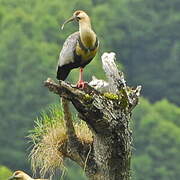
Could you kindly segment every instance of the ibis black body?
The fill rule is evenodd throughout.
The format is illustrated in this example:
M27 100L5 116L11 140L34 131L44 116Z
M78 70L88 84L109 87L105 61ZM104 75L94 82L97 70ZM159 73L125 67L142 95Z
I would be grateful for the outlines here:
M57 72L57 79L60 80L65 80L72 69L82 67L80 68L84 68L87 64L89 64L94 57L94 51L97 49L98 45L98 40L96 37L96 42L93 48L89 49L85 47L84 46L80 38L80 34L79 32L75 32L67 38L60 53L59 62L58 61ZM84 59L81 55L77 55L76 51L76 47L79 46L84 52L85 53L89 53L93 55L88 59ZM66 53L68 52L69 54Z

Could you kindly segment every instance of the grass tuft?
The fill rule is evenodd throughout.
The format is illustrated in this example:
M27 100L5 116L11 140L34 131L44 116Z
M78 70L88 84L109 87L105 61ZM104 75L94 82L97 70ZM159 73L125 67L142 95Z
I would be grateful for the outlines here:
M47 172L53 174L57 168L61 168L65 169L64 162L65 156L64 158L63 152L61 152L59 147L65 145L63 144L67 141L67 137L65 124L63 118L63 114L62 107L59 105L55 105L50 107L48 111L42 113L40 118L38 118L35 122L35 128L31 131L30 132L29 139L30 137L32 144L33 142L33 148L29 156L34 173L37 173L36 172L38 168L39 172L43 177ZM74 119L74 125L77 137L78 137L80 141L84 142L89 143L93 141L91 132L87 126L85 122L76 119L75 121Z

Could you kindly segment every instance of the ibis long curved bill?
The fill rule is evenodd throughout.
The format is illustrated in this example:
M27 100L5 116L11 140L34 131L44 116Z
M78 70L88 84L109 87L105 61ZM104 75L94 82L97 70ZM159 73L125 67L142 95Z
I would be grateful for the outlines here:
M12 180L16 177L12 176L8 178L8 180Z
M70 22L75 20L75 17L73 16L67 20L62 24L61 28L63 31L65 24L66 24Z

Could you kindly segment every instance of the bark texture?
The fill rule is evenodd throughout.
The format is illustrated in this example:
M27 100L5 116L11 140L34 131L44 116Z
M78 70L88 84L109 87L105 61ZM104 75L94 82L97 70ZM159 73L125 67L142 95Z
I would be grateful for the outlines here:
M44 85L51 91L63 98L63 104L68 137L68 141L63 149L67 157L68 157L77 162L84 169L86 174L89 179L96 180L126 180L130 179L130 171L132 135L129 125L132 110L137 105L139 96L140 95L141 85L135 88L131 88L127 86L122 72L119 71L114 61L115 57L115 53L103 53L102 60L103 68L107 77L107 82L103 80L99 80L94 77L92 81L83 89L78 89L74 86L63 81L58 84L48 78ZM71 101L78 112L81 119L87 123L93 134L93 142L88 143L86 144L79 141L75 133L68 106L68 101Z

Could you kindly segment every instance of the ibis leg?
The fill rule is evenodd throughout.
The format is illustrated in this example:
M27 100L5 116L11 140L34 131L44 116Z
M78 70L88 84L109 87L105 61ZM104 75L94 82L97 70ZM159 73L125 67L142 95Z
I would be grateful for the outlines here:
M82 88L83 89L85 85L85 82L83 80L83 68L81 66L79 76L79 80L77 84L77 86L78 88Z

